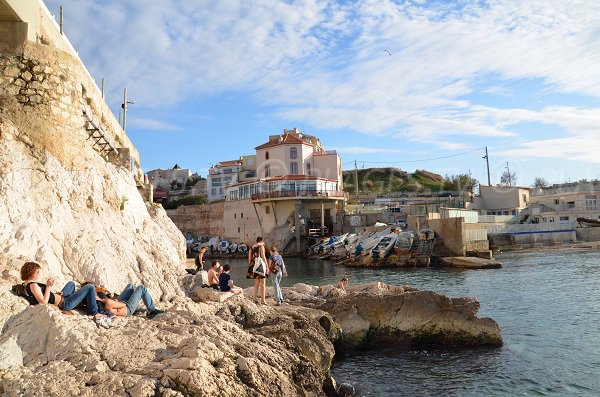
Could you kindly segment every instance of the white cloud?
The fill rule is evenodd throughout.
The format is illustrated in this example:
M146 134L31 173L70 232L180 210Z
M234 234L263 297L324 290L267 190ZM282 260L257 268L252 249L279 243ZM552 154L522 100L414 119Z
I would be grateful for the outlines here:
M178 129L177 126L158 120L143 118L128 118L127 123L129 127L135 127L143 129L153 130L170 131L174 131Z
M138 106L168 107L192 97L233 91L251 94L253 99L276 108L275 113L282 119L307 123L318 129L351 129L368 134L395 137L435 145L443 149L462 149L470 146L470 140L481 137L512 142L515 148L502 152L508 156L531 156L560 144L559 155L595 162L588 149L598 146L598 108L583 108L567 102L540 110L523 105L507 109L477 102L476 97L464 98L478 92L520 96L520 87L508 89L501 83L536 80L538 95L569 93L573 96L588 96L597 102L600 92L600 2L579 0L534 2L501 0L485 3L477 1L432 4L419 1L368 0L350 5L321 0L239 2L235 0L182 2L131 0L125 3L114 0L103 2L65 0L66 31L97 80L104 76L115 103L119 103L121 89L126 86ZM515 128L519 122L532 122L564 129L564 138L547 140ZM496 76L490 87L485 85L485 76ZM57 0L51 0L50 7L57 10Z

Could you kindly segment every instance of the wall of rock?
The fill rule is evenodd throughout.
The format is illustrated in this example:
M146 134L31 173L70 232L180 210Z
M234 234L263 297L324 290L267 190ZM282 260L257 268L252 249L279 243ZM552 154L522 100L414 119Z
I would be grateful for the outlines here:
M85 128L82 105L92 110L105 131L112 134L116 146L130 143L125 134L112 126L118 125L103 100L97 96L87 73L76 58L51 46L27 42L21 54L0 54L0 266L3 282L17 282L18 270L24 261L34 260L43 265L42 277L54 276L60 287L66 280L91 281L117 291L130 281L145 283L157 297L169 299L182 293L176 283L176 276L185 259L185 239L162 209L145 202L138 192L136 180L140 178L136 171L105 160L92 146ZM136 158L138 153L132 145L128 148Z

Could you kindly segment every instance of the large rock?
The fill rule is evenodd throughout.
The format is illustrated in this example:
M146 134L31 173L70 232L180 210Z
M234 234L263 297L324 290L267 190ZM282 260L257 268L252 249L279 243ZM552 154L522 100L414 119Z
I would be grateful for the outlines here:
M501 345L502 341L499 325L492 319L475 317L480 305L477 299L469 297L452 298L430 291L422 291L412 287L395 287L380 283L374 283L349 288L346 293L333 293L333 289L324 287L314 290L308 290L303 284L284 290L284 297L290 301L323 310L331 314L342 329L342 341L347 345L354 347L384 341L401 345L433 345L458 346Z
M28 139L27 135L20 131L6 119L0 119L0 253L0 268L5 269L2 276L7 283L18 282L18 270L26 260L38 261L43 267L42 278L55 277L59 288L71 279L81 282L87 279L117 292L129 282L145 283L157 299L170 299L182 293L176 280L183 267L185 250L184 238L161 208L144 202L129 171L105 161L99 156L89 158L87 167L70 171L48 152L38 150Z
M156 396L316 396L323 395L323 385L331 379L329 371L334 354L330 337L336 337L335 329L326 330L319 322L333 322L327 314L315 309L258 307L241 296L222 304L193 303L188 298L176 298L166 313L151 320L136 316L116 319L110 329L97 328L89 317L77 314L68 316L49 306L40 305L29 307L9 320L0 338L0 346L5 354L0 354L0 391L9 396L111 396L115 395Z

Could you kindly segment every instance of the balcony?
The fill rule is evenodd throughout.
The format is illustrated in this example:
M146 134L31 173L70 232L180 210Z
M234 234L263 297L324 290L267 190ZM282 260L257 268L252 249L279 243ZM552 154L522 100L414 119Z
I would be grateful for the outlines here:
M287 191L278 191L252 194L251 198L253 202L267 201L291 199L312 199L316 200L327 199L337 199L335 200L345 199L345 195L343 191L326 191L304 190L289 190Z

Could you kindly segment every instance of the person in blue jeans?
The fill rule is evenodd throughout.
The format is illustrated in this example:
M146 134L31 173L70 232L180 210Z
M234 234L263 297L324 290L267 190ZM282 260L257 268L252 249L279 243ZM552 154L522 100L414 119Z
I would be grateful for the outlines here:
M26 262L22 267L20 271L25 289L25 296L31 305L44 304L52 304L64 311L75 309L81 302L85 300L88 314L95 315L98 313L97 299L94 284L88 284L83 286L77 291L74 281L70 281L65 285L61 292L54 293L50 291L55 282L53 278L48 278L45 284L38 282L41 269L41 266L35 262Z
M161 313L165 312L156 308L151 295L145 286L141 285L136 287L130 283L124 289L118 297L118 300L109 298L102 299L105 305L105 310L110 312L117 316L127 317L133 315L142 301L147 309L146 317L150 319Z
M280 286L281 281L283 276L287 276L287 272L285 266L282 256L279 254L276 246L272 246L270 249L271 256L269 258L271 265L270 267L272 276L271 277L274 289L274 296L277 306L283 304L283 299L282 292Z

